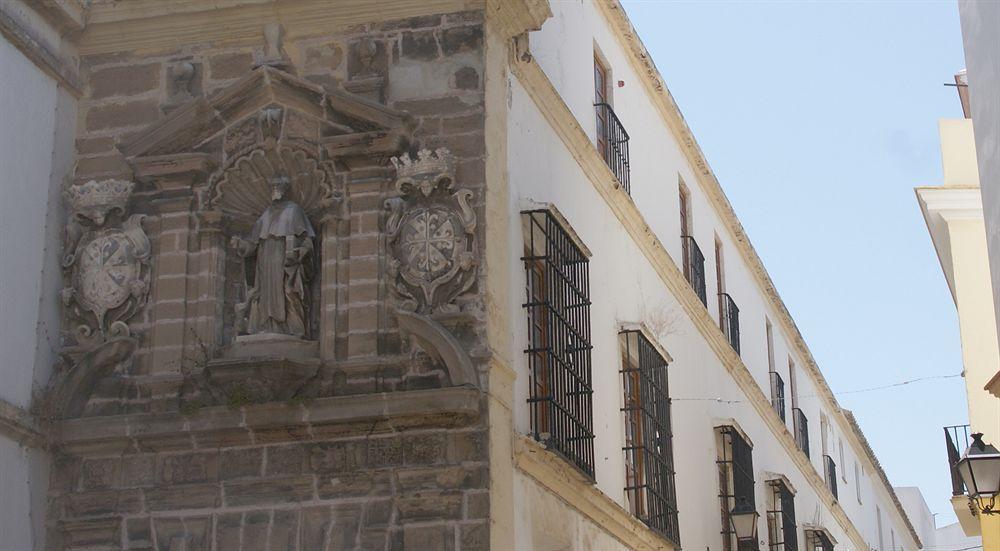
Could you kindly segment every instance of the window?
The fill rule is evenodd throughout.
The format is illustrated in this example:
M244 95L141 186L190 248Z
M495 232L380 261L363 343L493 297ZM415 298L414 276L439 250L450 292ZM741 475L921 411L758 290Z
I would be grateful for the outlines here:
M601 106L610 105L609 99L610 91L608 80L608 71L606 67L599 58L595 55L594 62L594 81L595 93L594 100L595 106ZM607 162L608 158L608 121L608 110L599 107L596 111L596 120L597 126L596 137L598 150Z
M770 488L770 503L767 520L768 520L769 547L770 551L798 551L798 542L794 506L794 494L781 478L767 482Z
M676 494L675 490L667 361L641 331L629 330L621 333L623 387L624 391L625 448L626 491L630 512L646 524L672 541L679 543Z
M680 180L679 187L680 226L681 231L683 270L684 275L703 304L707 306L706 281L704 263L705 258L697 243L692 235L693 230L692 226L690 194L684 183Z
M739 309L732 298L726 291L722 245L720 240L716 236L715 245L715 254L719 310L719 318L720 328L737 354L740 354L739 313Z
M529 342L526 352L529 364L529 400L532 436L552 450L564 456L590 477L594 477L594 454L593 449L589 279L588 258L560 223L553 211L542 209L522 213L525 237L526 301L524 305L528 317Z
M594 84L595 88L594 103L596 115L596 145L602 157L626 192L630 194L629 173L629 153L628 146L629 136L611 106L611 96L610 73L607 67L595 53L594 62Z
M839 438L838 442L839 454L839 464L845 468L841 469L841 480L846 484L847 482L846 471L846 465L844 449L843 440Z
M883 530L882 516L880 507L876 505L877 532L878 546L879 550L885 551L884 543Z
M854 475L856 495L858 503L862 505L861 482L861 476L858 462L856 460L854 463Z
M824 528L820 530L806 530L807 551L834 551L834 541L826 531Z
M744 499L750 504L755 506L755 498L752 457L752 446L734 426L717 427L717 444L718 456L717 461L719 480L720 513L722 526L723 551L748 551L756 548L753 542L738 545L729 515L739 500Z
M774 356L774 349L773 330L772 325L769 319L765 318L766 340L769 371L771 390L771 403L773 408L778 414L782 421L786 422L785 391L785 383L779 374L775 371Z
M793 430L793 435L799 449L808 457L810 457L810 447L808 425L808 420L804 413L798 406L798 397L796 379L796 369L793 360L789 356L789 379L791 395Z

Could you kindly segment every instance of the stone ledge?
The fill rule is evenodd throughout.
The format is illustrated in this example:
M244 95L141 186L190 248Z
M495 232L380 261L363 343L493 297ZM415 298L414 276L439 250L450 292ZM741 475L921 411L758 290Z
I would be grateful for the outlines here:
M277 433L286 435L288 441L303 441L333 434L343 436L400 430L406 428L463 426L480 416L481 391L470 387L451 387L438 389L344 396L317 399L301 404L273 403L231 408L223 406L203 408L190 415L179 413L140 414L74 419L60 422L53 427L52 442L63 449L84 455L110 455L132 450L190 449L259 443L263 440L272 440Z
M0 435L7 436L20 444L31 447L42 448L46 447L46 438L33 416L24 409L4 400L0 399Z
M629 548L642 551L673 551L679 549L677 545L665 539L646 526L595 486L593 481L571 466L564 459L525 435L515 435L513 449L515 465L520 472L530 477L541 486L578 511L603 530Z

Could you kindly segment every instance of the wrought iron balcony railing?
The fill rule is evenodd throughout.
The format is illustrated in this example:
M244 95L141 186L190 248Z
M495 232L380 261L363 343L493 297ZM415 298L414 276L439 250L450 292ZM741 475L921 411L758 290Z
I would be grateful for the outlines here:
M597 146L603 158L622 186L625 192L630 194L630 183L629 150L628 145L629 137L622 124L608 103L596 103L595 106L597 118Z
M707 306L706 282L704 261L705 263L705 258L694 238L687 235L681 236L683 251L683 269L685 276L703 304Z
M738 355L740 352L739 311L731 296L726 293L719 293L720 307L720 325L729 342Z
M778 373L774 371L770 372L771 396L771 400L772 406L778 414L782 421L786 422L785 391L785 386L784 382Z
M834 496L835 498L839 499L838 490L838 485L836 467L834 460L828 455L823 455L824 463L824 475L826 484L828 488Z
M792 408L793 420L793 434L797 445L800 450L804 452L807 457L810 457L810 452L808 426L808 420L800 408Z
M944 426L946 448L949 468L952 484L953 496L965 495L966 491L964 483L958 471L955 466L961 458L961 454L970 446L970 425Z

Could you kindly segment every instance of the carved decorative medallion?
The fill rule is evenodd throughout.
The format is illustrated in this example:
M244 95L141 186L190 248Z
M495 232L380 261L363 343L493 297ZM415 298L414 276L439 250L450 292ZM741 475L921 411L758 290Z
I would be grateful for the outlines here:
M62 297L70 317L74 320L77 341L82 345L105 340L110 337L128 335L129 331L126 322L145 303L149 285L150 243L141 225L144 215L132 215L125 219L127 205L133 186L132 181L106 180L71 186L64 194L72 212L66 231L66 254L63 261L70 285L62 290Z
M474 247L474 232L477 222L476 216L469 203L473 193L466 189L454 190L453 158L446 148L433 151L421 150L415 161L407 155L391 159L397 171L396 187L400 197L387 200L385 204L389 214L386 224L387 242L392 253L389 267L394 290L403 300L403 309L427 313L439 310L455 310L454 299L471 287L475 280L476 266Z

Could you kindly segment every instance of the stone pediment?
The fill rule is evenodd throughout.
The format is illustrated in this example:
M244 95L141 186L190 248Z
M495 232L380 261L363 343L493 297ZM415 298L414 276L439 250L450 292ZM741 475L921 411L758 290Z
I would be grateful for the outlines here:
M364 153L394 153L406 147L413 124L408 115L340 88L331 90L270 66L260 66L232 84L205 97L200 97L180 106L159 121L119 145L119 150L133 163L140 178L146 173L156 175L166 170L164 166L178 164L177 155L204 154L216 165L224 164L228 158L239 154L252 143L261 143L271 137L278 141L296 140L325 148L333 159ZM284 117L278 122L283 128L281 135L267 135L273 130L274 116ZM256 117L256 121L240 125ZM271 116L259 115L267 111Z

